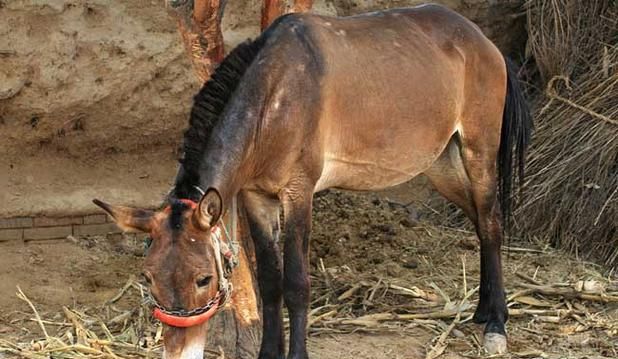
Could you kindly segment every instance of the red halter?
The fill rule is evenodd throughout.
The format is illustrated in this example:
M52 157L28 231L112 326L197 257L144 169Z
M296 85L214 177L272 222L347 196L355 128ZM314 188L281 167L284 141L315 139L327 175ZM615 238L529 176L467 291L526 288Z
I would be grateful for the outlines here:
M218 308L217 304L210 309L202 314L186 317L176 316L163 312L158 308L153 309L153 316L160 321L170 326L177 327L185 328L199 325L206 322L208 320L215 314Z
M171 326L184 328L199 325L205 322L213 316L217 312L222 296L222 292L218 291L217 293L205 306L188 311L180 310L182 311L168 311L157 303L154 303L155 307L153 311L153 316L157 319L166 324Z

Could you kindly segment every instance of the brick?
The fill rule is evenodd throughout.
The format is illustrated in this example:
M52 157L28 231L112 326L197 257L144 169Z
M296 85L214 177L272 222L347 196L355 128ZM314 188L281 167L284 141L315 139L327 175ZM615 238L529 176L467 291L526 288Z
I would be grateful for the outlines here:
M40 227L25 229L24 232L24 240L37 240L50 239L65 238L73 233L71 226L58 226L54 227Z
M121 233L122 230L112 223L105 223L101 224L91 224L75 225L73 226L74 232L74 236L91 235L106 235L110 233Z
M103 214L95 214L91 215L88 215L83 217L83 223L86 224L101 224L106 223L106 221L107 215Z
M0 229L17 228L28 228L33 226L33 219L30 217L15 217L13 218L1 218L0 221Z
M82 217L34 217L34 227L45 227L60 226L64 226L76 224L82 224L83 222Z
M66 243L67 239L65 238L52 238L50 239L30 240L27 241L29 245L30 244L51 244L55 242L56 243ZM0 359L2 359L1 356Z
M20 242L23 238L23 229L0 229L0 242L12 240L20 240Z

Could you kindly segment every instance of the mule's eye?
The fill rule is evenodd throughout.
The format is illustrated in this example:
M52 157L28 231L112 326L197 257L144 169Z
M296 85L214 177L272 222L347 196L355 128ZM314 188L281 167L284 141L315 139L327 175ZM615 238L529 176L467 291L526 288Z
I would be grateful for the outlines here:
M203 287L207 286L210 282L212 278L212 276L203 276L198 279L196 283L198 287Z

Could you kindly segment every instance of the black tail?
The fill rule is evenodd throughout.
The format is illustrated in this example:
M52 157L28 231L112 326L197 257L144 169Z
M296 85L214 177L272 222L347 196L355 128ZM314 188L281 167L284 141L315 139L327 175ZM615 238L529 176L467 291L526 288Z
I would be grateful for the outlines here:
M524 95L517 77L517 67L505 56L505 61L507 69L507 87L501 134L501 138L498 157L498 192L504 229L507 234L510 228L512 191L514 174L513 170L517 165L520 191L523 184L525 160L525 153L530 141L533 124L533 120Z

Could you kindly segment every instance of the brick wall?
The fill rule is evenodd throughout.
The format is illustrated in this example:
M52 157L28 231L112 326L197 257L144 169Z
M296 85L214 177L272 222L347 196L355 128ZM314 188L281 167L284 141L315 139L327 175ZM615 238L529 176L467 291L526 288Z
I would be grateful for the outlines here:
M122 232L112 221L110 217L104 214L93 214L57 217L49 217L45 216L31 217L0 218L0 242L13 241L22 241L64 239L70 236L98 235L107 236L118 234Z

